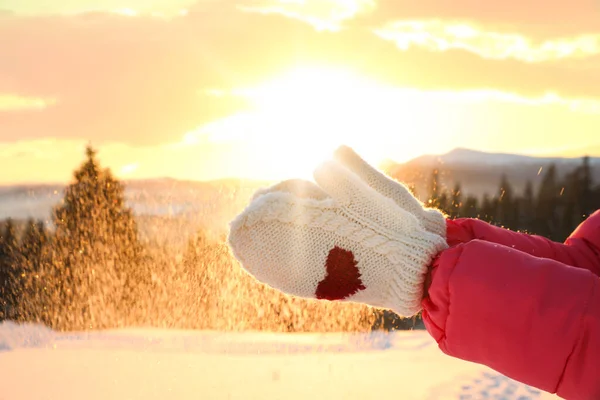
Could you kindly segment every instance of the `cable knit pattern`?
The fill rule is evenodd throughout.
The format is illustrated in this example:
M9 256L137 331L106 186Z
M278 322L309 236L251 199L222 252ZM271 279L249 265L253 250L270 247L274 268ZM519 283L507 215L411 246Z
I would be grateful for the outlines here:
M247 271L266 284L290 294L310 298L317 298L317 287L322 298L360 302L379 307L390 308L402 316L410 316L419 311L423 292L423 284L426 270L435 255L446 247L444 238L425 230L414 216L389 199L370 188L350 171L336 162L328 162L316 170L315 177L320 187L308 182L283 183L257 193L249 205L231 224L229 243L233 253ZM355 286L347 288L347 295L339 299L340 284L353 281ZM326 290L332 283L336 294L327 295ZM343 254L349 254L350 260L338 261ZM351 268L357 268L357 283ZM332 267L331 262L345 263Z
M381 194L393 200L401 207L417 217L423 226L429 231L445 237L446 235L446 225L445 216L439 210L431 208L426 208L403 184L392 179L374 168L365 161L355 152L350 147L342 146L335 151L334 155L336 160L356 174L368 185Z

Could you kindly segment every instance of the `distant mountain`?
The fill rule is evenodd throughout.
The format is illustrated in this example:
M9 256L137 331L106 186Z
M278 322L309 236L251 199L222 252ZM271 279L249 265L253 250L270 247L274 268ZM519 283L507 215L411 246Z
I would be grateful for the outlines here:
M172 241L174 237L185 239L189 234L200 228L207 229L217 232L224 232L228 223L246 204L256 189L268 185L272 182L237 179L224 179L213 181L186 181L168 178L125 181L127 202L141 222L140 229L151 229L153 235ZM421 156L402 164L387 161L382 167L388 174L405 183L414 184L421 199L427 200L432 172L437 169L441 188L452 189L456 183L461 183L462 193L481 196L485 193L492 195L497 194L501 176L505 174L516 191L522 191L527 181L531 181L536 190L549 164L555 164L560 178L581 164L581 158L537 157L511 154L489 153L459 148L446 154ZM0 219L11 217L17 219L33 218L48 220L54 207L62 200L65 185L57 184L41 185L24 185L0 186ZM600 184L600 158L592 158L591 162L595 184Z
M127 202L140 222L140 229L143 233L147 230L152 230L151 234L154 238L161 237L172 242L177 238L185 239L200 229L210 230L215 233L224 233L228 223L246 204L256 189L267 186L270 182L235 179L225 179L213 181L185 181L168 178L125 181L125 194ZM62 201L65 185L50 184L48 185L17 185L0 187L0 219L11 218L18 220L33 218L49 221L53 207Z
M437 169L441 187L450 190L459 182L463 193L478 196L485 194L493 195L497 193L502 175L506 175L509 181L518 192L523 191L527 181L532 181L535 190L541 181L545 171L553 163L556 167L558 176L563 177L583 163L581 157L536 157L516 154L496 153L490 153L461 148L458 148L448 153L440 155L427 155L419 157L402 164L388 164L385 171L399 181L414 185L420 198L425 201L428 196L432 172ZM600 185L600 158L589 158L595 183Z
M501 166L523 164L536 164L540 165L553 163L559 165L564 165L577 164L581 163L581 157L566 158L564 157L537 157L524 155L503 153L491 153L462 148L458 148L442 155L425 155L414 159L408 162L408 164L417 165L432 165L437 164L460 165L476 165ZM591 164L595 164L600 163L600 158L590 158Z

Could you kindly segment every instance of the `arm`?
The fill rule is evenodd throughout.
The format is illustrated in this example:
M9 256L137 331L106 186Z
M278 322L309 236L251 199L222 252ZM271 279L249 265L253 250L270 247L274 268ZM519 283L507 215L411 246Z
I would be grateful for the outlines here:
M423 300L423 318L428 331L433 336L444 353L457 358L486 365L516 380L572 400L600 398L600 291L600 279L588 270L570 267L553 260L539 258L512 248L476 239L441 252L435 262L428 297Z
M476 239L499 244L516 249L537 257L551 259L572 266L589 270L600 277L600 211L597 211L579 226L564 244L555 242L543 237L516 232L494 226L477 219L459 219L447 221L447 240L449 245L453 246Z

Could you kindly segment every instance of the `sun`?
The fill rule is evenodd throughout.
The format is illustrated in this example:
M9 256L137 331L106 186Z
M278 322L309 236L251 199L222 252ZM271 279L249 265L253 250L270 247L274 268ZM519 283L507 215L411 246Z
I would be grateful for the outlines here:
M411 116L405 111L412 99L403 91L383 85L375 80L369 79L348 68L318 65L299 66L257 86L237 89L232 94L248 99L253 106L251 110L230 116L207 127L211 141L238 141L250 154L246 160L252 160L246 168L247 172L270 179L311 178L313 169L320 163L330 157L335 148L343 144L354 147L367 161L377 165L384 159L390 156L388 144L397 139L402 133L396 130ZM395 160L415 156L411 143L416 140L412 136L394 151Z

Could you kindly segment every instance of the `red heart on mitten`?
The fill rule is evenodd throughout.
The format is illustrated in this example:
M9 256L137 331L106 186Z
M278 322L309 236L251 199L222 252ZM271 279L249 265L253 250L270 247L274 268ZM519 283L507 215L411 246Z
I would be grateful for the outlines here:
M360 290L366 289L361 280L361 276L357 266L357 263L352 252L336 246L329 253L325 265L327 273L324 279L318 285L316 291L316 299L339 300L344 299L354 294Z

